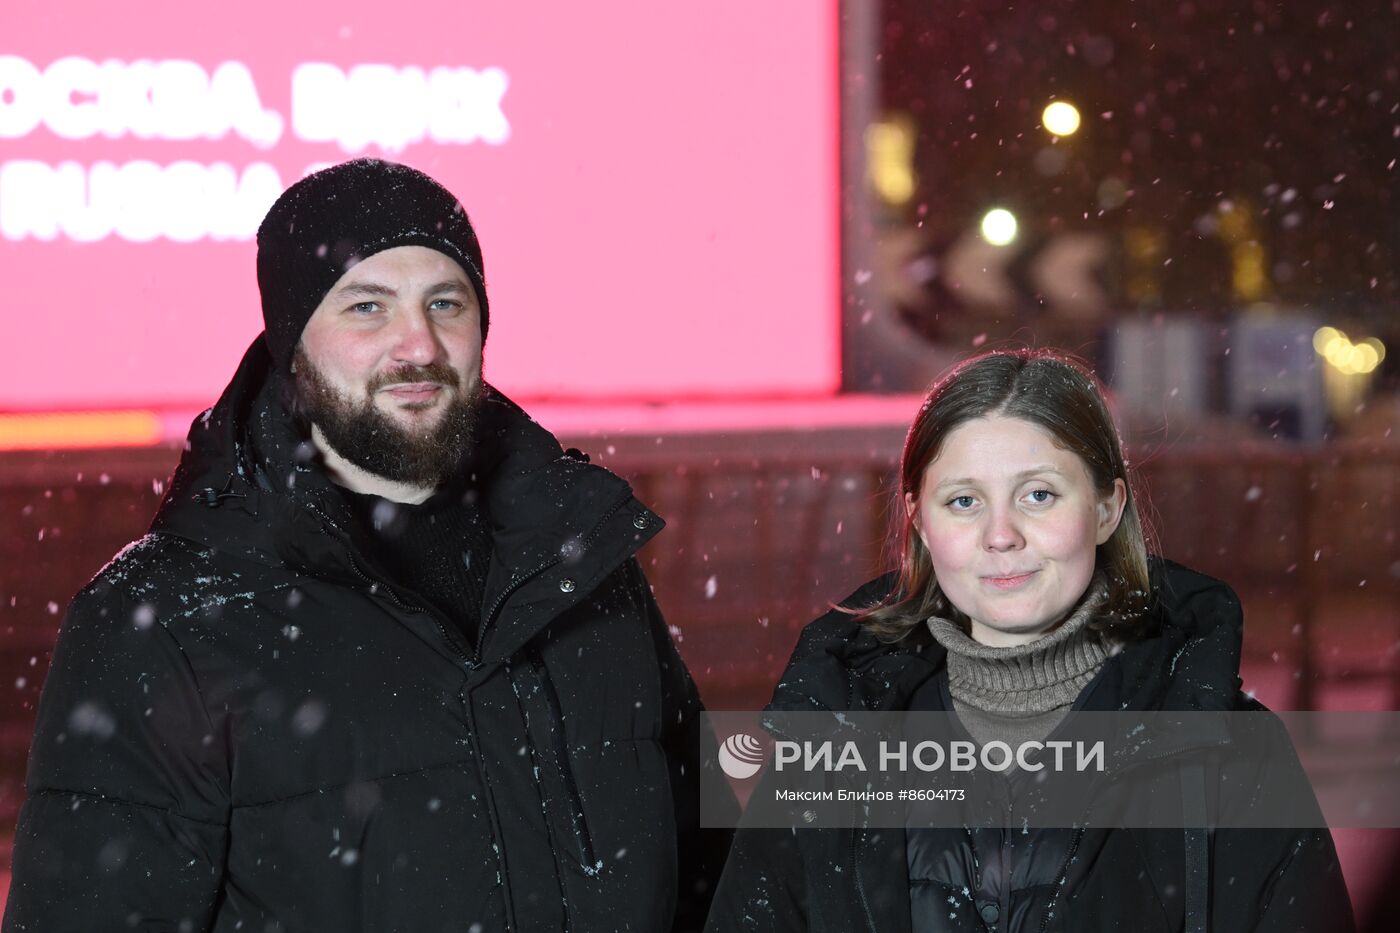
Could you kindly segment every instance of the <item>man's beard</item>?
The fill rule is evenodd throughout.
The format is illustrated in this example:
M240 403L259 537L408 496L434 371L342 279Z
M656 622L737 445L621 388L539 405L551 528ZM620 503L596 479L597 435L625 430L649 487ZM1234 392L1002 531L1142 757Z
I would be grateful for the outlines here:
M474 444L479 411L483 393L481 380L462 392L460 375L448 365L435 363L420 367L406 365L372 378L363 397L357 400L334 389L298 345L294 358L294 403L296 414L318 427L328 445L351 464L387 480L417 486L438 486L457 473ZM399 383L438 383L451 390L451 400L436 422L422 427L404 427L374 404L374 395L380 388Z

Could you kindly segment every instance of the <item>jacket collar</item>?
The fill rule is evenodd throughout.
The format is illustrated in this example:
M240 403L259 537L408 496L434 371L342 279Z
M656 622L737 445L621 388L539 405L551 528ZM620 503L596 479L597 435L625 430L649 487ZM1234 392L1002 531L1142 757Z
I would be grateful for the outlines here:
M1215 711L1232 709L1238 693L1243 620L1238 598L1227 585L1160 557L1149 559L1152 599L1140 636L1107 660L1104 669L1091 687L1082 708L1096 710L1194 710ZM945 666L947 653L936 643L884 643L853 621L845 625L827 627L820 643L792 661L775 689L771 711L823 710L887 711L905 709L915 689ZM895 581L892 573L862 588L868 604L887 595ZM837 610L812 627L837 619Z
M319 466L314 446L299 433L284 403L285 388L260 337L253 342L218 402L193 422L181 460L151 530L176 535L222 553L285 570L292 576L317 576L355 587L393 588L373 563L348 505ZM502 661L531 638L553 617L581 598L662 528L662 521L634 499L629 484L573 451L566 455L555 438L500 392L488 385L479 423L481 453L465 467L475 473L493 528L493 558L485 589L484 610L501 622L481 646L481 661Z
M1242 681L1239 675L1243 633L1243 613L1238 597L1227 584L1165 559L1152 557L1149 564L1152 587L1150 608L1143 637L1125 645L1117 656L1110 659L1086 709L1197 711L1227 711L1235 708Z

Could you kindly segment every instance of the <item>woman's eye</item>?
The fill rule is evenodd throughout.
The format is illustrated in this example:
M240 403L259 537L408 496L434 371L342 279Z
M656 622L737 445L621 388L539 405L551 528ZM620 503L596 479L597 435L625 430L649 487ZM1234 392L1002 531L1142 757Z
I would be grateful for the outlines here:
M367 314L375 312L378 308L377 302L360 302L351 306L349 310L354 313L359 314Z
M965 495L956 497L950 500L948 504L956 510L965 510L971 508L975 501L973 497Z
M1046 504L1052 501L1055 497L1054 493L1045 489L1038 489L1033 491L1028 495L1035 504Z

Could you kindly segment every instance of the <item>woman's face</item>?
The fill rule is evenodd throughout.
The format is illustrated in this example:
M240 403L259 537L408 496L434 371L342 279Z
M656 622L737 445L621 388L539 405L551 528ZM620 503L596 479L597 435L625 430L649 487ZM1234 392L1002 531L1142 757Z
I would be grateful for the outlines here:
M1003 647L1027 643L1054 629L1087 589L1096 565L1096 546L1108 540L1118 525L1126 500L1126 486L1120 478L1106 499L1096 494L1087 466L1076 454L1058 447L1046 431L1027 421L1000 415L968 421L949 433L937 458L926 468L917 500L911 495L905 500L920 537L930 553L938 584L953 605L971 619L971 636L980 643Z

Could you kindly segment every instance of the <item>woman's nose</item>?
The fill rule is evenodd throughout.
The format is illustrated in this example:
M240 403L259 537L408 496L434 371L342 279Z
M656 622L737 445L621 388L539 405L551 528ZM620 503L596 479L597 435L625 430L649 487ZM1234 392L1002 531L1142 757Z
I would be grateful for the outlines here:
M1016 549L1024 545L1024 540L1019 529L1018 521L1014 510L998 510L994 509L990 511L983 535L984 545L988 550L1000 551Z

